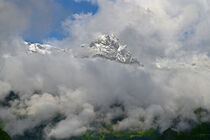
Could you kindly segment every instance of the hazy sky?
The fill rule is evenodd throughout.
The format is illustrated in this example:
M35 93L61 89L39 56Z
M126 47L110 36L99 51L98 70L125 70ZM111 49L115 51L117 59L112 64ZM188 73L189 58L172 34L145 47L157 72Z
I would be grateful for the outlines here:
M85 14L90 13L94 14L96 13L98 9L98 5L95 3L93 3L85 1L80 1L76 2L73 0L53 0L55 1L50 3L52 4L46 3L45 7L39 7L41 11L40 13L38 12L37 14L37 7L33 6L31 8L33 12L32 13L30 19L31 24L30 25L22 34L23 38L27 41L32 42L41 42L44 40L51 38L55 38L60 40L64 38L66 35L65 31L62 28L62 21L73 16L73 14L79 14L83 13ZM40 27L44 26L43 24L49 28L44 30ZM42 15L43 13L48 12L49 15L47 16ZM50 21L48 16L52 16L51 17ZM47 9L51 11L47 11L44 9Z

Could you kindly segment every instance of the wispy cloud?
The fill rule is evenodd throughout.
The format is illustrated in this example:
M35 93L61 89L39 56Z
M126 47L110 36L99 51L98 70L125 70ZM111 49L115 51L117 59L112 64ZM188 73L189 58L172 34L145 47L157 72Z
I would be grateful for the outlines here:
M176 125L177 129L186 129L191 125L185 120L190 119L196 121L194 110L199 107L203 107L209 110L210 73L207 64L209 61L209 46L210 40L208 36L209 32L209 7L210 3L206 0L179 0L175 1L163 0L151 1L153 0L114 0L98 0L99 11L95 14L80 14L75 15L75 19L68 18L63 21L64 30L70 33L68 37L61 41L57 40L51 40L48 43L61 47L68 47L74 51L83 43L89 43L97 36L102 33L113 33L117 35L123 43L127 45L131 51L145 66L144 71L134 67L100 59L80 59L65 55L61 56L51 55L44 56L36 54L32 55L26 55L24 42L20 35L26 28L34 24L37 26L50 22L51 9L38 12L43 20L42 21L30 19L27 6L31 6L30 2L26 2L21 8L15 1L7 2L0 0L0 21L0 88L0 101L4 100L10 90L14 91L19 95L19 99L10 102L10 107L0 107L0 118L5 124L5 128L11 134L22 134L26 130L31 129L45 121L50 120L59 114L64 116L63 120L58 122L54 125L49 122L44 130L48 137L65 138L83 133L89 129L94 129L94 122L103 122L109 125L112 120L120 115L125 117L113 127L118 130L127 129L146 129L152 127L159 127L163 130L171 126L173 119L180 117L180 122ZM33 1L34 5L46 6L48 1Z

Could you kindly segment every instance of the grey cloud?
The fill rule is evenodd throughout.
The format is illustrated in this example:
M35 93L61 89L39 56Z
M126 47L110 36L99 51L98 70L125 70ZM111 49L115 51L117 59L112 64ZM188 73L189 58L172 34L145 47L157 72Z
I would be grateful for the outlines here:
M6 130L12 135L21 134L28 129L38 126L43 122L51 119L60 114L65 117L54 125L46 124L45 132L47 137L65 138L81 134L88 130L93 130L98 127L95 123L105 123L110 124L113 119L120 115L125 117L113 126L115 130L135 129L147 129L151 127L155 128L160 127L162 131L168 128L173 124L172 120L178 117L181 119L176 129L186 129L190 126L185 120L190 119L196 122L196 117L193 111L199 107L203 107L210 111L209 104L209 67L208 63L210 59L208 55L209 46L208 32L208 15L209 11L208 7L209 3L203 0L195 1L177 1L159 0L153 3L151 1L137 0L132 1L124 0L109 1L105 0L98 0L99 11L96 15L88 14L75 15L75 20L67 19L63 22L64 28L71 35L62 41L52 40L56 45L69 46L75 51L78 46L83 43L88 43L94 39L98 34L105 33L114 33L118 35L123 44L127 44L129 49L138 56L140 61L144 63L145 69L139 69L138 67L120 64L102 59L81 59L66 55L51 55L44 56L37 54L29 55L25 53L25 46L21 38L17 36L12 38L12 42L6 37L7 46L20 48L15 55L9 56L2 54L0 60L0 87L5 87L0 90L0 100L8 95L8 90L13 90L21 97L11 102L11 106L6 110L4 106L0 108L0 119L4 122ZM157 60L161 60L158 63L162 69L158 68L153 65ZM3 28L7 33L12 33L9 29ZM22 26L22 21L17 20ZM14 4L9 3L9 7ZM16 7L10 11L16 10ZM184 33L191 31L189 34ZM10 48L7 52L11 52ZM195 66L191 65L195 62Z

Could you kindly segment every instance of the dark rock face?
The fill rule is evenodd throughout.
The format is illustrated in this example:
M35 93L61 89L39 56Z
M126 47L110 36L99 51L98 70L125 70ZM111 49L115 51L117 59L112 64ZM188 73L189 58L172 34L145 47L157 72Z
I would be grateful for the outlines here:
M10 102L15 100L18 99L19 99L19 98L18 94L13 91L10 91L8 95L5 97L3 101L0 101L0 106L6 107L10 107Z

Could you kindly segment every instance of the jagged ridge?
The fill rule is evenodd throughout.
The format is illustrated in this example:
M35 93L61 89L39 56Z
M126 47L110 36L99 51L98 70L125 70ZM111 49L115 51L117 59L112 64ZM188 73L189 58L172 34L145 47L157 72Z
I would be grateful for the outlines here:
M132 57L132 55L129 50L128 50L126 45L121 45L118 38L114 35L113 34L109 35L108 34L104 34L104 35L99 36L97 40L90 43L89 48L91 52L93 57L100 57L116 61L121 63L130 64L136 64L140 65L139 61L135 58Z
M87 51L87 53L85 56L78 55L83 58L83 57L88 58L98 57L103 58L121 63L128 64L135 64L143 66L140 63L137 59L133 57L129 50L128 50L126 45L121 45L118 38L114 35L113 34L109 35L107 34L105 34L100 36L96 39L97 40L92 42L87 46L82 46L85 51ZM27 53L31 54L36 53L40 54L45 55L55 54L66 53L70 55L71 53L70 49L63 49L47 44L42 44L36 43L32 44L27 42L24 43L28 46Z

